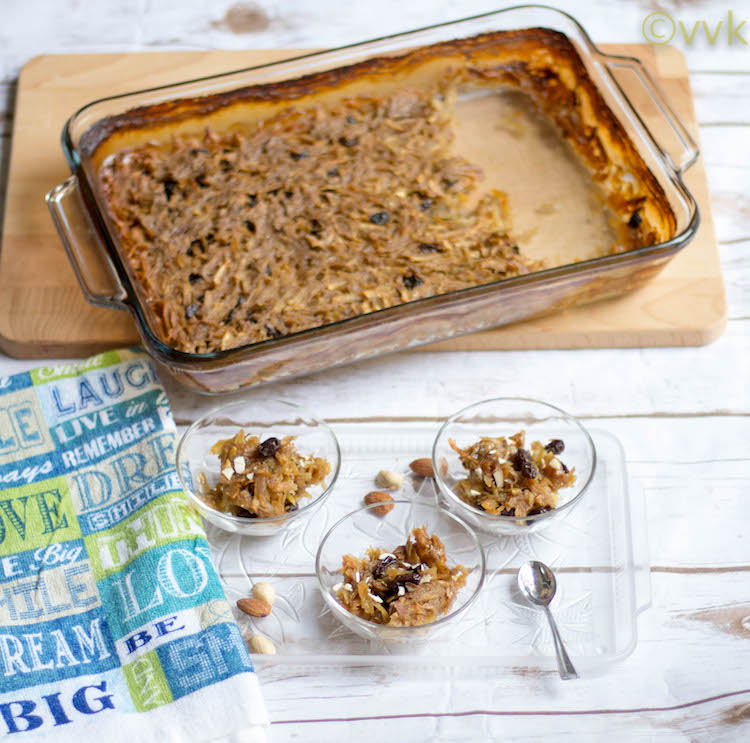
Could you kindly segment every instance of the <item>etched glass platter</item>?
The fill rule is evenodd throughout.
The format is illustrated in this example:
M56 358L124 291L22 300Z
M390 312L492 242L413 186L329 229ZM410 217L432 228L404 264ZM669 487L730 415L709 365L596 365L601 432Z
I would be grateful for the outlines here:
M273 537L242 537L206 524L209 543L228 599L246 640L255 632L271 639L278 650L275 656L252 656L259 666L286 664L306 666L417 665L470 668L555 667L553 642L542 610L528 606L515 585L516 569L528 559L542 559L556 572L559 590L551 607L569 652L579 672L600 672L630 654L637 644L637 615L651 603L643 492L627 479L623 448L610 433L590 430L598 454L597 470L590 488L576 507L556 518L542 531L521 535L500 537L478 533L486 554L485 584L475 602L440 633L421 642L386 644L361 638L343 626L325 606L315 573L315 556L322 537L338 519L362 506L364 494L376 489L374 478L381 468L404 473L404 486L394 497L430 504L442 504L434 482L411 474L408 465L414 459L429 456L440 423L392 421L333 422L332 426L342 447L342 471L332 496L307 520ZM267 580L276 588L277 597L270 616L253 619L233 607L237 599L249 596L254 581ZM404 523L404 536L418 524ZM371 544L390 549L398 545ZM370 545L363 534L363 550Z

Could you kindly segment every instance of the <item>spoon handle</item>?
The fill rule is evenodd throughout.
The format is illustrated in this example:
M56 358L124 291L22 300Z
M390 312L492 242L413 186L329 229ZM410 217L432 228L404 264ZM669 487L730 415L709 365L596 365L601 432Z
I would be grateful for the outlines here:
M567 680L580 678L574 667L567 653L552 614L548 606L544 606L545 611L553 637L555 648L559 673L562 680Z

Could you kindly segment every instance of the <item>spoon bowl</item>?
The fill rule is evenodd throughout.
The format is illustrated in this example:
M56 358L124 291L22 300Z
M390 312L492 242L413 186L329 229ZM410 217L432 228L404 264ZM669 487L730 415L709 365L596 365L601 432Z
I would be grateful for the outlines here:
M518 585L521 592L530 603L540 606L548 606L556 594L556 580L554 574L545 564L538 561L530 561L523 564L518 572Z

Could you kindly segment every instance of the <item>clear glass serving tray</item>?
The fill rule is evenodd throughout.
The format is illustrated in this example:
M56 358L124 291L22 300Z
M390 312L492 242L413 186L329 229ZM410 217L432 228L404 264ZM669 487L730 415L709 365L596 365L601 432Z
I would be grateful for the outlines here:
M233 609L245 638L257 632L270 638L278 648L276 656L253 656L259 666L286 664L301 666L424 665L436 667L555 668L553 641L542 611L528 606L514 584L517 568L528 559L541 559L556 571L559 591L551 606L570 655L580 673L598 673L633 652L637 642L637 615L651 603L645 511L642 491L627 480L623 450L618 440L604 431L591 431L598 457L596 477L581 503L543 531L518 537L480 535L487 557L486 583L476 602L440 635L415 645L386 645L360 638L340 624L325 607L314 571L314 560L321 538L339 518L361 506L363 496L374 488L374 477L383 467L405 473L405 484L398 496L435 504L440 500L433 482L409 474L408 462L429 455L439 423L382 421L336 423L333 427L341 444L344 464L335 493L305 523L276 537L250 538L229 533L207 524L208 538L229 602L249 596L253 581L269 580L278 593L271 616L255 619Z

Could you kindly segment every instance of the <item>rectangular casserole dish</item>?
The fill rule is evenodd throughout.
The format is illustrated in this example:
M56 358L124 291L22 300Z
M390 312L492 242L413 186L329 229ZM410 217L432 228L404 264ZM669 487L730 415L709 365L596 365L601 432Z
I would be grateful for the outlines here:
M573 18L548 8L529 6L501 11L353 46L181 84L96 101L77 112L64 127L63 146L74 176L48 194L49 207L87 298L95 304L131 310L148 351L176 378L203 392L215 393L309 372L614 295L640 286L693 237L699 221L697 204L682 182L681 173L697 159L696 146L638 60L601 54ZM632 178L637 193L648 193L643 215L656 244L611 255L596 255L583 230L556 244L553 268L398 305L274 339L209 354L185 353L166 344L139 283L124 256L96 178L99 166L108 155L133 144L212 127L221 129L257 115L256 109L303 100L313 91L333 96L374 85L412 84L430 66L415 64L426 57L435 65L462 64L493 71L500 81L534 94L534 81L547 74L573 92L577 108L560 117L548 110L591 170L600 155L617 162L619 177ZM491 111L476 109L475 94L456 104L481 128L474 131L474 158L483 156L475 141L486 147L487 161L502 143L492 134L501 128ZM621 87L623 82L640 85L640 99L665 117L672 135L669 142L656 142ZM540 185L555 178L546 171L532 174ZM484 100L497 97L497 87L486 86ZM623 190L613 186L605 191L616 196Z

